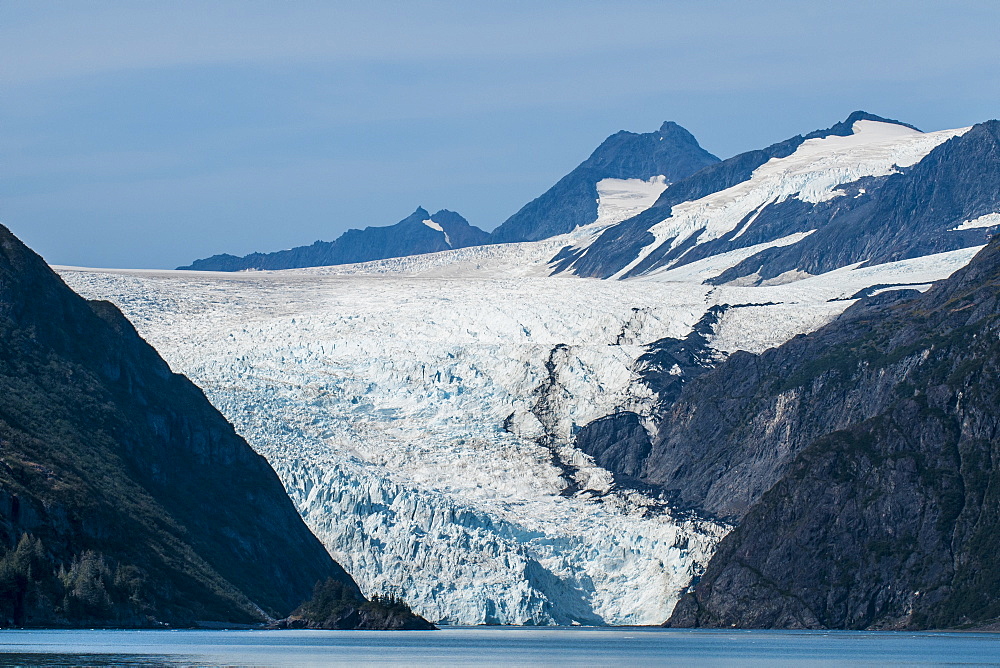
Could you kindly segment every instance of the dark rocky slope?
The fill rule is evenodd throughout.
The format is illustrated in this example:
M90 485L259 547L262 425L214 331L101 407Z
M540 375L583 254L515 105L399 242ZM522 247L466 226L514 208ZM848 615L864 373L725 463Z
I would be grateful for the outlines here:
M678 604L669 623L675 626L814 628L930 628L989 624L1000 618L1000 554L995 543L1000 524L1000 241L993 241L965 268L922 295L885 295L854 306L829 326L758 356L741 353L689 384L667 418L646 462L642 478L673 490L691 505L739 520L737 528L723 541L698 585Z
M87 302L69 289L37 255L0 225L0 625L148 626L158 624L187 625L202 621L254 623L286 615L311 595L315 583L332 577L349 595L362 599L356 585L304 525L271 467L245 443L190 380L173 372L110 302Z
M273 270L346 264L435 252L484 244L489 242L489 234L470 224L460 215L444 209L432 215L419 206L415 212L395 225L349 230L333 242L317 241L311 245L270 253L255 253L242 257L224 254L198 260L180 269L214 271ZM442 229L436 229L423 222L430 219Z
M665 122L657 132L639 134L621 131L606 139L591 156L539 197L528 203L491 233L491 243L500 243L540 240L572 231L576 227L594 222L597 217L597 183L606 178L630 179L635 178L646 180L663 174L669 182L680 181L703 168L718 162L718 158L701 148L696 139L685 129L673 122Z

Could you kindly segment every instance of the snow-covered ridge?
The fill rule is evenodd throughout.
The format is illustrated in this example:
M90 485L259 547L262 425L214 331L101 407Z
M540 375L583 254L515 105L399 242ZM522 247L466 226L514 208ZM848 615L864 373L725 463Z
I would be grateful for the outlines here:
M854 123L852 136L834 135L806 140L790 155L784 158L773 158L756 169L750 179L697 200L686 202L673 206L670 217L650 228L654 238L616 277L625 276L656 249L669 241L671 249L679 246L696 233L700 244L717 239L736 229L740 222L769 205L779 203L791 197L812 203L825 201L844 194L836 188L864 177L884 176L917 163L942 142L967 132L970 128L923 133L897 124L863 120ZM740 235L754 222L752 217L736 235ZM679 258L667 267L677 264Z

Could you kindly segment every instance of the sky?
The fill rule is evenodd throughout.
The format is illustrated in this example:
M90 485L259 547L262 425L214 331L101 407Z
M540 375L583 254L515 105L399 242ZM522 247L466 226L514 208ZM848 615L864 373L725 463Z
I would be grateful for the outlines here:
M277 250L335 238L348 228L393 224L419 207L454 210L490 231L586 158L603 139L621 129L648 133L670 119L690 130L705 148L723 158L833 124L857 108L911 123L925 130L961 127L1000 116L1000 2L993 0L920 1L631 1L355 2L294 0L104 1L0 0L0 221L51 263L94 267L171 268L211 254Z

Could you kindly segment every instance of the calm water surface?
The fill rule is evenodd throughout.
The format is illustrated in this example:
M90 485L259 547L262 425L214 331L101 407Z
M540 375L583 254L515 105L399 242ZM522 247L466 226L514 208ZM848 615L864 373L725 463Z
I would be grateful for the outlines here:
M875 666L1000 665L1000 634L953 633L799 632L674 630L651 628L449 628L430 632L275 631L0 631L0 665L57 666L339 666L470 666L643 666L666 665L693 666L801 666L870 665Z

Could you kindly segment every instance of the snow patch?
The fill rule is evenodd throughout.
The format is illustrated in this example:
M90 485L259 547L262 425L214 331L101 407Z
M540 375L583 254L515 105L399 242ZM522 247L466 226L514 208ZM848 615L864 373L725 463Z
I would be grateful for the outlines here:
M669 184L665 176L659 175L648 180L636 179L622 179L606 178L596 184L599 197L598 204L598 215L594 225L609 226L635 216L651 207Z
M981 228L988 228L1000 225L1000 213L990 213L971 220L967 220L948 231L960 231Z
M423 224L435 230L440 232L444 235L445 241L448 246L451 246L451 242L449 236L440 224L436 222L431 219L423 220Z

